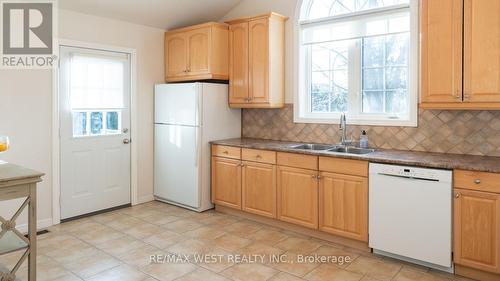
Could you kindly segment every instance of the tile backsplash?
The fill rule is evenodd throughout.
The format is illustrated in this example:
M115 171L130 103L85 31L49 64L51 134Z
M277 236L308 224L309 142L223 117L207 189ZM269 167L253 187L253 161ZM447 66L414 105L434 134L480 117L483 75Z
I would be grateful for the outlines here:
M362 130L366 130L371 147L389 149L452 153L496 156L500 156L500 111L456 111L420 110L419 114L418 127L393 127L348 125L348 136L352 139L358 140ZM293 123L293 107L288 103L284 109L244 109L242 115L243 122L242 135L244 137L289 141L324 143L338 143L340 139L340 133L338 125Z

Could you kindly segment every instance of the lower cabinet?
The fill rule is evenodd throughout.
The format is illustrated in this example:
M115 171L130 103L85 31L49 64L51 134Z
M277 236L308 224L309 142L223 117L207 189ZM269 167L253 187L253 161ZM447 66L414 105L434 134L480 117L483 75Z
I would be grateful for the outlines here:
M321 172L320 176L319 193L319 230L333 234L361 241L368 241L368 182L366 177L353 176L333 173Z
M233 159L218 157L212 157L212 201L216 204L223 206L239 209L241 209L241 181L242 177L241 168L241 161L237 159Z
M318 171L296 168L282 166L278 166L278 219L291 223L314 229L318 229Z
M276 218L276 166L271 164L248 162L243 162L242 175L242 209L247 212L252 213L271 218Z
M454 216L454 262L460 265L495 273L500 273L500 194L462 189L455 189Z

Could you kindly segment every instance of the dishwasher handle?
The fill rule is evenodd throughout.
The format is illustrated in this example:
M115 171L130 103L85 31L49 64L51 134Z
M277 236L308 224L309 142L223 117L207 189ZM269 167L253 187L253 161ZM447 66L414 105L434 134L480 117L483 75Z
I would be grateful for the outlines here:
M394 177L401 178L411 179L420 180L426 181L439 182L439 179L426 178L416 177L400 175L384 173L378 173L378 175Z

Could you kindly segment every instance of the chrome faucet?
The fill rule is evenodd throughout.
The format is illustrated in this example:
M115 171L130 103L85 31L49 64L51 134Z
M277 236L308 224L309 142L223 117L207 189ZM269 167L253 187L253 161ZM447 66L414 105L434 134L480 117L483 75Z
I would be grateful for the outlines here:
M345 113L342 113L340 117L340 123L339 127L342 132L341 135L341 144L344 146L351 144L351 140L347 140L347 126Z

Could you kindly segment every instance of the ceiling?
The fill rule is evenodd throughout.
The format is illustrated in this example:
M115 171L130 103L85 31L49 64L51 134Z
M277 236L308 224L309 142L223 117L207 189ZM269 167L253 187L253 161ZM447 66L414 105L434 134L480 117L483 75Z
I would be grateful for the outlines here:
M242 0L64 0L58 2L59 8L92 15L116 19L164 29L169 29L210 21L216 21L220 19Z

